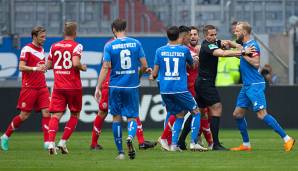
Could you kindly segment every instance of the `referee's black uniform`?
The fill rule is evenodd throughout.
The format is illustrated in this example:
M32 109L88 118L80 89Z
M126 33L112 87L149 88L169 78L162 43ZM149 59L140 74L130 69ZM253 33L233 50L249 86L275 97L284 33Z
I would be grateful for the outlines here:
M217 73L218 57L213 55L214 50L221 48L221 42L222 41L218 40L215 42L211 43L206 40L204 40L201 45L199 62L200 63L199 70L199 75L196 81L195 87L196 93L196 99L200 108L204 108L209 107L217 103L220 103L220 99L219 94L215 86L215 82ZM211 130L214 143L213 148L215 150L225 150L225 149L220 143L218 137L220 118L220 117L213 116L211 117L210 128Z

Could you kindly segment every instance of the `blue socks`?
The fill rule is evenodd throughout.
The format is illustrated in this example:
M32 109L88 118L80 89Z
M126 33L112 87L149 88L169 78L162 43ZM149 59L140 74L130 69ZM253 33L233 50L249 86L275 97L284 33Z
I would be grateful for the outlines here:
M197 139L200 127L200 117L201 119L200 113L196 113L198 114L192 115L191 130L191 143L195 143Z
M122 130L121 123L119 122L113 122L112 124L112 128L114 137L114 141L116 145L117 149L119 153L123 153L122 140Z
M247 123L245 117L241 118L239 118L235 119L237 123L238 129L239 129L242 136L243 141L244 143L248 143L249 142L249 138L247 130Z
M269 126L276 132L280 135L281 139L282 138L286 137L287 134L285 132L278 123L272 115L268 114L267 113L263 119L264 122Z
M128 132L128 136L132 141L134 137L135 137L137 129L137 122L134 120L132 120L128 122L127 125Z
M173 127L172 132L172 143L173 145L177 145L178 140L179 136L182 126L184 119L185 118L176 118L176 120Z

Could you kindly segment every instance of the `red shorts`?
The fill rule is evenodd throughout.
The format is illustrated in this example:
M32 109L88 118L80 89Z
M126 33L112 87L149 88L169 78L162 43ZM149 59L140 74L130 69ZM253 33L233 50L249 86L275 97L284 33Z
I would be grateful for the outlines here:
M108 102L109 88L107 87L103 88L102 88L101 92L102 94L101 99L99 103L99 109L104 112L108 112Z
M20 94L18 101L17 108L18 109L22 111L26 111L28 112L32 111L33 107L36 112L40 112L41 110L49 107L49 102L50 104L49 98L50 96L49 91L47 87L43 87L45 88L22 88Z
M82 89L64 90L60 90L62 89L56 90L54 89L52 93L49 110L52 113L59 112L63 112L65 111L67 106L71 112L80 112L82 108Z

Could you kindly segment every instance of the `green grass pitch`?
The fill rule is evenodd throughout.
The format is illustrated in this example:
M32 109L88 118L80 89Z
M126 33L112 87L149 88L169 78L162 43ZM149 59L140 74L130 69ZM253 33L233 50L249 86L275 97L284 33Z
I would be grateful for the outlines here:
M199 171L206 170L235 170L239 171L248 170L275 170L279 171L290 170L298 170L298 147L294 148L293 152L287 153L283 151L283 142L276 133L270 130L250 130L250 135L253 151L249 152L216 152L212 151L206 152L166 152L161 150L159 145L154 149L143 151L137 150L137 155L135 160L129 160L127 156L125 160L119 161L114 159L117 153L116 148L114 144L111 130L104 130L101 136L100 141L104 148L102 151L89 151L89 145L91 132L75 132L68 143L68 148L71 154L63 155L59 153L55 156L49 156L46 150L42 149L42 137L41 133L15 133L10 140L10 149L6 152L0 151L0 171L15 170L70 170L70 171L81 170L87 171L92 170L102 171L115 170L123 171L127 170L132 171L142 171L146 170L155 171L161 170L166 171L170 171L177 170L182 171L195 170ZM220 134L221 140L227 148L239 145L241 142L241 138L239 132L235 130L222 130ZM145 138L148 140L156 140L160 134L160 130L145 130ZM298 130L288 130L288 135L298 138ZM124 131L124 139L127 134ZM62 136L59 133L57 137ZM123 144L125 151L126 146ZM135 148L137 144L135 140Z

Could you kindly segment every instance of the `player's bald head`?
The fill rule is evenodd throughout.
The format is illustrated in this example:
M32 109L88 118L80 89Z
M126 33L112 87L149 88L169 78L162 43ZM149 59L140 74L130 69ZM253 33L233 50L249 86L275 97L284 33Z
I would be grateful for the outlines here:
M252 29L251 25L247 22L241 21L242 22L238 22L237 25L238 26L242 28L240 29L242 29L248 33L249 34L251 34Z

